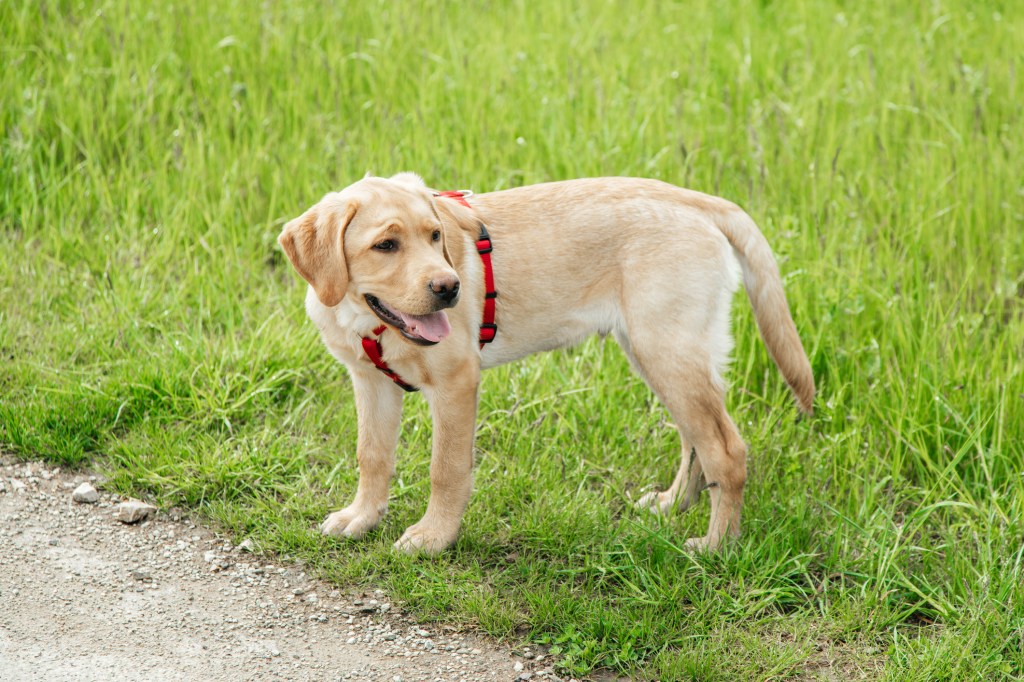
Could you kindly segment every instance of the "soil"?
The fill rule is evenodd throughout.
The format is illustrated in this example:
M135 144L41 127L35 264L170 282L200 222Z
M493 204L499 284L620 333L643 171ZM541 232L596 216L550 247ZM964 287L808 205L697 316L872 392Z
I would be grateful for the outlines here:
M557 680L542 653L525 649L514 652L480 637L415 623L381 591L351 594L306 574L302 566L251 553L211 530L173 513L158 512L148 520L129 525L116 520L117 507L123 500L101 491L95 504L73 501L72 491L96 476L65 471L47 464L0 458L0 680L106 680L124 677L136 680L367 680L398 682L438 680Z

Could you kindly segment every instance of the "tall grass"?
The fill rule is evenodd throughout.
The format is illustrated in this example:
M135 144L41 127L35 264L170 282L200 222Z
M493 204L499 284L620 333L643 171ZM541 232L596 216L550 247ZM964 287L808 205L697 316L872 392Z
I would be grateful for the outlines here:
M544 3L511 2L165 3L12 1L0 7L0 441L7 452L107 470L116 489L190 507L268 550L302 558L341 583L380 583L421 617L550 645L562 672L579 675L604 667L645 679L1016 679L1024 674L1024 478L1024 183L1023 17L1017 3L930 2ZM613 344L596 342L489 372L483 384L474 496L457 547L437 560L396 555L389 546L422 511L428 491L430 417L421 397L409 397L391 516L362 544L323 539L315 527L328 510L344 504L355 488L355 415L346 375L327 357L301 310L302 287L275 246L279 227L327 192L363 176L410 169L437 186L490 190L567 177L616 174L656 177L733 199L752 212L776 251L820 388L817 415L801 423L757 336L747 303L738 297L730 407L752 449L744 537L717 556L689 556L679 543L706 527L706 506L662 521L633 511L630 502L646 485L669 483L677 463L678 439L665 414Z

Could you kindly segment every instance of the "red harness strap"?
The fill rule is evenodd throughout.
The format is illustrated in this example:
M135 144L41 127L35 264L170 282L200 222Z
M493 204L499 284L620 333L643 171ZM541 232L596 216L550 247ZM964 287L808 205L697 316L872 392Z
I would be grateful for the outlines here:
M364 351L375 366L379 370L391 379L400 387L407 392L417 392L419 389L407 383L395 372L388 367L382 356L382 347L379 340L380 335L388 328L382 324L374 329L373 334L378 338L362 337L362 344Z
M434 196L439 197L452 199L467 208L472 208L465 197L472 194L469 190L456 190L454 191L447 191L435 193Z
M495 287L491 255L493 244L485 225L480 222L480 235L475 244L484 268L485 295L482 322L480 326L479 341L481 349L495 339L497 331L495 320L497 294ZM362 337L362 344L364 351L375 367L387 376L406 392L415 392L420 389L405 382L398 374L388 367L382 356L383 352L379 337L388 328L382 324L372 331L376 338ZM447 191L434 194L435 196L452 199L466 207L471 208L465 197L470 192L464 191Z
M496 302L497 294L495 287L491 255L493 248L491 238L484 224L480 222L480 235L475 244L484 268L485 295L484 300L483 316L479 334L480 349L483 349L484 345L493 341L496 337L497 329L495 322Z

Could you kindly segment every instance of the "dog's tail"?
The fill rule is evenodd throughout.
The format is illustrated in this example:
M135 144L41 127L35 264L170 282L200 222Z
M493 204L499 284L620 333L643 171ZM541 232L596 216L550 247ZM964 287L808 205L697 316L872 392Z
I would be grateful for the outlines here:
M768 351L790 387L801 410L808 414L812 414L815 385L812 370L791 316L777 265L768 243L750 216L740 208L731 205L728 210L715 214L715 222L732 246L741 264L745 287L753 308L757 324Z

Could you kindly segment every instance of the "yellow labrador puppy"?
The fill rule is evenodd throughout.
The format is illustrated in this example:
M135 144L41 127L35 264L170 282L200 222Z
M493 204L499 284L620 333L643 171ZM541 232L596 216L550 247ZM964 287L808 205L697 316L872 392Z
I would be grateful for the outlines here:
M395 547L436 553L454 543L471 493L476 407L481 370L541 351L572 345L593 334L613 334L635 368L670 412L681 434L683 461L669 489L644 496L638 505L659 512L691 506L705 488L710 492L711 514L707 535L687 541L695 549L715 549L727 535L739 535L747 449L725 408L723 371L732 347L728 315L740 270L764 342L804 412L811 413L815 388L811 369L792 320L772 250L750 217L731 202L650 179L606 178L555 182L466 197L456 192L434 193L415 174L403 173L389 179L368 177L323 199L284 228L278 240L297 271L309 284L305 307L330 352L349 368L358 416L359 485L352 504L329 515L320 528L324 534L357 538L377 526L386 512L405 390L421 390L430 404L434 424L430 496L424 516L404 532Z

